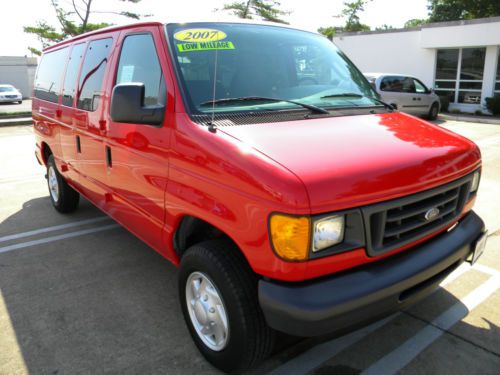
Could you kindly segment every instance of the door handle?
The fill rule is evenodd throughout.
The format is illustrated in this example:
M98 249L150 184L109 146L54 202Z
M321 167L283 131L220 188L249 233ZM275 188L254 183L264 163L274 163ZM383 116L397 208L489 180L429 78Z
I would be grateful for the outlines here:
M414 97L412 98L414 102L415 101L418 99Z
M112 168L112 159L111 148L108 146L107 145L105 149L106 159L106 164L108 168Z

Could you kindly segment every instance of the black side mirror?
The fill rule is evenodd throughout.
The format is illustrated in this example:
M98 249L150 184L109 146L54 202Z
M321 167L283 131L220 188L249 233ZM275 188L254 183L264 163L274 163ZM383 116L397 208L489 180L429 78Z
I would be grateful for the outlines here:
M114 122L142 124L159 125L163 122L165 109L165 105L158 105L144 106L145 91L145 87L143 83L125 83L116 85L113 89L111 100L111 104L110 111L111 117Z

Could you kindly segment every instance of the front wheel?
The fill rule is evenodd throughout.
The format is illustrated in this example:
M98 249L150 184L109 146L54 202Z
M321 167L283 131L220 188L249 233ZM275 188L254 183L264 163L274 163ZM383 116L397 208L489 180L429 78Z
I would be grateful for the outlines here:
M50 199L55 209L62 213L68 213L76 210L79 203L79 193L74 190L64 179L57 169L53 155L50 155L47 162L47 179Z
M192 246L182 258L179 274L179 293L183 314L193 340L204 357L217 368L227 372L237 372L250 368L269 355L274 346L275 331L268 327L257 300L257 278L238 249L229 240L211 240Z

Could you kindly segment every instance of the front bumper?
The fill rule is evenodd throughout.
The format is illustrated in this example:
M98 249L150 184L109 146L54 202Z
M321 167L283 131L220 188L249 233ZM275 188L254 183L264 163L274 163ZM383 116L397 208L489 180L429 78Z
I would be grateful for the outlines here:
M0 103L6 103L13 102L17 102L22 100L22 96L18 96L20 97L10 98L4 98L6 97L2 98L0 96Z
M360 327L407 307L432 292L444 278L461 264L472 252L476 241L484 231L484 223L474 212L470 212L460 220L453 230L441 234L422 244L386 259L368 265L310 282L297 284L275 282L264 280L259 281L259 301L268 324L274 329L293 335L306 337L334 333L341 334Z

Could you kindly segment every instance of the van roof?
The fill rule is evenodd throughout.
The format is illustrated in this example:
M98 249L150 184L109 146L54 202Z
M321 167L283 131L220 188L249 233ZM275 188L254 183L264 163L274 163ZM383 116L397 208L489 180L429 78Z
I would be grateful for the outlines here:
M150 26L162 26L175 23L202 23L206 22L217 23L235 23L248 24L263 25L287 28L292 29L314 33L312 31L290 25L251 19L244 19L232 17L219 17L212 19L208 18L208 19L189 20L177 19L166 23L157 21L138 22L121 25L115 25L88 32L65 40L43 49L44 53L86 38L90 36L96 35L113 31L125 30L133 27Z

